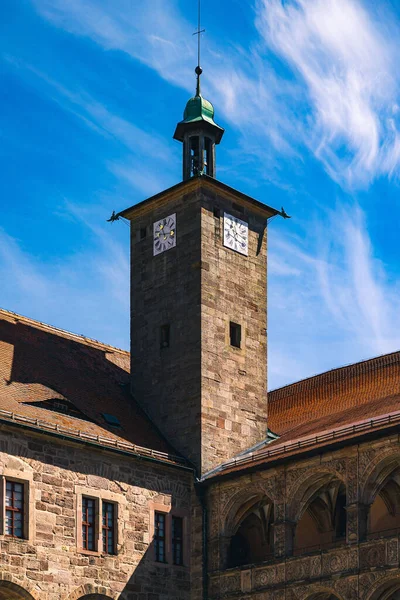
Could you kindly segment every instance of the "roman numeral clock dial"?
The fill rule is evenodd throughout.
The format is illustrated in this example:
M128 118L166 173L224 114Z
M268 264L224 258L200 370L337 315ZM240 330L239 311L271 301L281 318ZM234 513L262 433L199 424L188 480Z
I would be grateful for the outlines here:
M176 214L174 214L155 222L153 225L153 255L155 256L176 246Z
M246 256L248 256L248 223L224 212L224 246L229 248Z

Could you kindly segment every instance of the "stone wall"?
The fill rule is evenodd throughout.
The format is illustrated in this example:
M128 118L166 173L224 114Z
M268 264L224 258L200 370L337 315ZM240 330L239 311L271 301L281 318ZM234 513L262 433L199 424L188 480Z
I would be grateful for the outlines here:
M400 558L399 551L400 531L392 530L371 536L368 531L368 510L388 476L400 469L400 444L398 434L393 434L384 438L317 455L311 458L286 461L286 463L243 475L237 475L210 485L208 493L209 515L209 557L210 599L226 598L305 600L309 598L360 599L386 600L392 597L388 590L400 590ZM306 548L297 556L293 556L293 536L299 517L319 486L315 482L332 481L337 479L345 484L347 493L347 537L327 548ZM263 495L273 502L275 510L274 534L275 538L274 555L263 563L228 569L226 561L229 542L235 531L235 514L252 498L260 499Z
M202 473L206 472L242 451L265 439L267 426L267 240L266 215L253 210L237 197L204 188L202 197L201 232L202 253L201 260L202 386ZM248 257L233 251L223 246L223 224L225 212L248 222ZM241 348L231 347L229 336L229 325L230 321L241 325L242 337Z
M268 211L246 202L240 195L219 189L209 182L196 177L177 190L167 191L155 199L135 208L129 217L131 222L131 353L132 393L175 448L196 465L199 473L203 473L265 438L267 418L266 309L266 220ZM244 256L223 246L223 219L225 211L249 223L249 256ZM153 257L153 223L172 214L176 214L176 247ZM230 320L242 326L241 349L230 346L229 333ZM170 324L170 343L168 348L160 347L160 329L165 324Z
M184 195L166 195L164 200L147 206L145 212L139 209L131 219L131 352L132 394L174 447L199 468L201 448L201 378L200 269L200 228L199 195L195 192ZM153 222L176 213L176 247L153 257ZM170 325L170 346L162 349L160 334L162 325ZM145 230L146 236L141 238Z
M6 581L12 586L18 585L39 600L77 599L87 594L97 593L112 598L131 600L188 600L190 596L190 568L199 594L201 594L201 546L195 541L190 525L198 529L199 512L192 484L193 476L192 472L84 446L2 426L0 430L0 471L4 487L4 477L26 482L26 497L28 539L7 538L4 534L4 510L3 493L1 500L2 509L0 547L0 598ZM82 494L116 503L118 512L117 554L113 555L82 550L80 505ZM152 536L153 508L185 517L185 566L174 566L155 562ZM13 597L11 587L5 597Z

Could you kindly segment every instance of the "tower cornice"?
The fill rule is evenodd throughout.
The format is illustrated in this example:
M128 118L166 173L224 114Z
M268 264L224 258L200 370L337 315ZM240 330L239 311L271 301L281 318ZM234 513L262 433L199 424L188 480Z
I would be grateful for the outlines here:
M205 188L223 191L225 196L241 203L255 214L263 215L267 219L277 215L284 216L282 212L247 195L210 176L204 175L185 180L118 213L117 217L121 217L132 220L146 213L154 210L155 206L160 207L167 204L172 200L180 196Z

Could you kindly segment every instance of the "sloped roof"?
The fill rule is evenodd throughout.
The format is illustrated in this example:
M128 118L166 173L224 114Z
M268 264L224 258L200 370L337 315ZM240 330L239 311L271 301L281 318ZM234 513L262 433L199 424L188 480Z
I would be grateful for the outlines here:
M251 468L257 468L266 463L336 443L346 441L381 430L400 426L400 352L395 352L329 371L272 391L268 395L268 427L274 433L278 434L279 438L232 459L204 476L206 480Z
M115 348L88 338L70 333L7 311L0 309L0 420L9 420L46 431L70 435L105 446L118 448L147 456L153 455L158 459L176 462L183 462L156 429L131 396L129 390L129 373L130 365L129 352ZM61 414L47 408L61 399L61 404L71 403L71 414ZM104 414L110 414L117 418L121 426L117 428L107 425ZM79 414L83 417L71 416Z
M296 437L330 427L336 427L366 418L384 414L394 410L400 410L400 351L335 369L272 391L268 395L268 423L271 430L286 439Z

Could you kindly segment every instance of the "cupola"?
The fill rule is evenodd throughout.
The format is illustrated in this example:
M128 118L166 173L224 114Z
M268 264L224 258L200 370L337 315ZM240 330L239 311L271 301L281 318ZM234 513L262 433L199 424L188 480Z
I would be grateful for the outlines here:
M192 177L206 174L212 177L216 177L215 146L221 142L224 129L215 123L214 118L214 106L200 94L200 78L202 71L201 67L197 66L195 70L197 78L196 95L188 100L184 111L183 120L178 123L173 138L183 143L183 181Z

